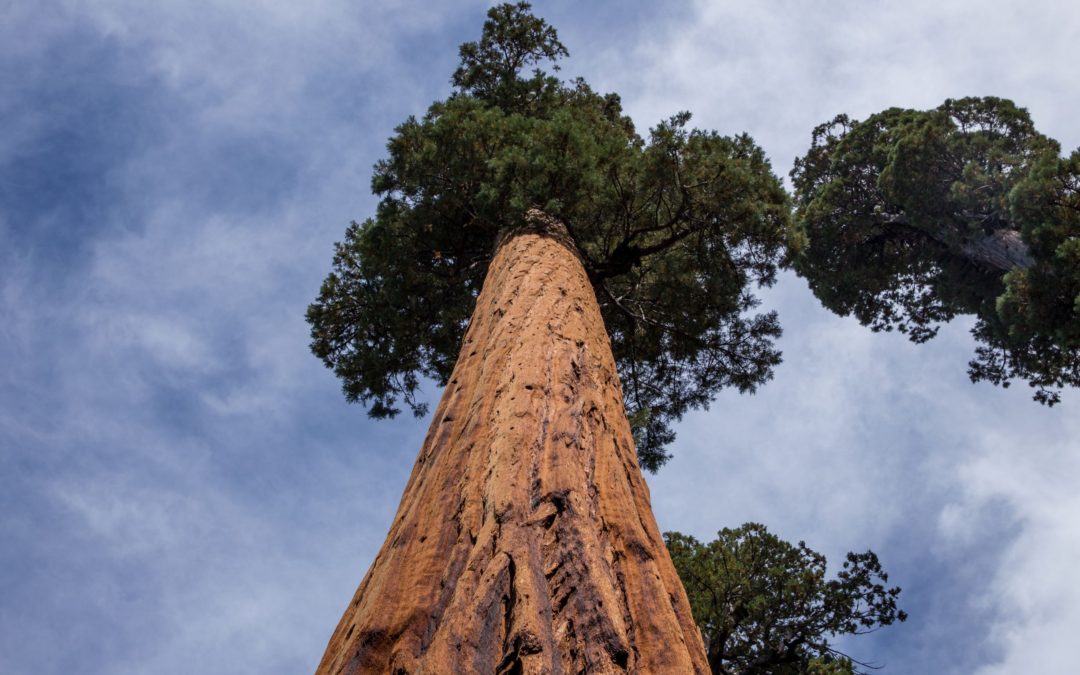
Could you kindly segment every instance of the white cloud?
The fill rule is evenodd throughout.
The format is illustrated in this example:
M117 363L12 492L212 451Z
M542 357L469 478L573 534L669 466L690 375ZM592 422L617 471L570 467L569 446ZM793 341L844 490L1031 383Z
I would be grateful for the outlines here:
M873 2L846 0L824 4L777 0L749 3L724 0L699 0L685 19L674 18L638 35L639 41L610 49L592 65L606 88L621 92L628 107L643 128L680 110L694 111L696 124L726 133L749 132L768 150L778 174L786 174L794 157L805 152L812 127L842 112L861 118L890 106L930 108L953 96L992 95L1010 97L1030 109L1039 127L1069 148L1080 144L1072 113L1078 98L1069 65L1080 59L1080 47L1073 38L1080 27L1080 9L1047 0L1026 3L961 1Z
M993 637L1005 647L1004 661L978 670L980 674L1026 672L1067 672L1072 668L1071 637L1080 627L1080 590L1074 582L1074 562L1080 558L1080 500L1075 487L1080 481L1080 415L1071 415L1055 442L1046 442L1044 434L1029 429L1006 434L987 434L982 453L959 469L964 491L963 506L970 511L995 500L1005 500L1015 511L1022 524L992 582L992 595L1001 608L994 625ZM979 524L992 529L995 524L984 522Z

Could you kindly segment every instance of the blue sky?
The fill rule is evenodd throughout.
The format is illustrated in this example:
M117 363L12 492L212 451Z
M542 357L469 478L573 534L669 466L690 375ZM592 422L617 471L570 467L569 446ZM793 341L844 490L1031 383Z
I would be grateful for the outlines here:
M304 315L347 223L373 212L369 174L395 124L447 94L458 43L477 37L485 2L419 3L248 1L20 0L0 6L0 532L0 673L309 673L386 533L427 421L370 422L308 350ZM755 519L840 561L845 551L874 548L899 586L910 621L845 645L855 656L885 663L887 673L1067 672L1076 667L1071 644L1080 627L1080 594L1072 568L1080 553L1080 392L1050 410L1033 403L1022 383L1008 390L968 383L964 367L974 347L960 320L926 346L875 333L820 309L800 279L787 276L763 298L782 315L785 362L756 397L727 394L680 424L672 462L649 480L659 526L709 538L719 528ZM1075 64L1080 62L1080 8L1058 2L838 0L829 4L766 0L758 2L613 3L537 2L573 54L562 71L620 95L640 129L687 109L698 126L754 135L782 176L808 144L811 127L843 111L860 118L889 106L933 107L947 97L999 94L1029 108L1038 127L1070 150L1080 145Z

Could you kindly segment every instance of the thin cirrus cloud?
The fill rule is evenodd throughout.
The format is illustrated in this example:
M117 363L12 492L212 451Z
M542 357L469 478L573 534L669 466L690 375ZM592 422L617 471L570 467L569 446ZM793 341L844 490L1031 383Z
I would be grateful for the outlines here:
M447 92L459 42L475 38L486 4L362 3L59 1L6 7L0 27L0 308L0 445L0 593L0 670L7 672L300 672L312 670L338 617L384 536L425 427L415 420L374 423L342 401L334 380L306 351L305 305L314 296L345 223L373 212L367 181L395 124ZM963 369L972 347L961 321L925 347L873 333L822 310L797 278L787 276L763 298L782 313L786 362L754 398L728 394L681 424L673 462L649 481L660 525L706 537L720 527L759 519L790 540L804 538L835 561L844 551L873 547L901 586L912 620L850 644L852 653L888 663L887 673L1053 671L1068 658L1066 636L1080 627L1064 562L1077 556L1075 397L1050 412L1033 404L1022 386L1006 391L968 384ZM933 106L948 96L999 93L1030 107L1040 128L1071 146L1079 141L1071 119L1078 11L1034 4L841 2L822 8L798 2L646 4L536 3L574 53L563 74L584 76L599 89L619 91L641 129L685 108L698 126L755 135L783 175L816 124L843 110L862 117L888 105Z

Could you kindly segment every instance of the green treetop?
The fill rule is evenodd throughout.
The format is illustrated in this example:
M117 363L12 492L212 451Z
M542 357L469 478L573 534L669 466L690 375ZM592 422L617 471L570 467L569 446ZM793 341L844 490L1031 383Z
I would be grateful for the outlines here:
M928 111L889 109L860 122L841 115L814 130L812 146L793 171L798 223L809 239L795 265L824 305L842 315L852 314L875 330L902 330L918 343L933 337L940 323L960 314L975 314L974 335L980 344L968 370L973 381L987 380L1006 387L1013 378L1025 380L1036 389L1035 399L1051 405L1059 400L1059 389L1080 383L1080 153L1062 160L1057 142L1037 132L1026 110L999 98L962 98Z
M759 524L748 523L736 529L722 529L714 541L704 544L690 536L670 531L663 536L691 604L693 616L701 630L713 675L849 675L858 671L856 665L867 666L836 650L828 641L835 636L863 634L908 618L896 605L900 588L885 588L888 578L874 552L848 553L835 579L826 580L826 558L800 542L796 546L780 539Z
M403 403L419 416L427 409L415 396L422 377L446 383L499 236L522 225L527 210L536 207L566 225L597 295L618 367L642 465L653 471L668 458L665 447L673 438L670 424L691 408L705 406L723 386L750 392L769 378L781 358L773 340L781 333L775 312L756 314L752 286L772 284L789 236L789 201L761 149L746 135L728 137L687 127L691 115L683 112L655 126L644 139L623 112L618 95L595 93L583 80L561 81L543 69L567 54L554 29L532 14L527 2L491 8L480 40L460 47L461 65L453 74L454 94L431 105L424 117L405 120L388 143L388 156L376 165L372 188L382 198L373 218L352 225L336 248L332 271L308 312L314 353L341 378L347 399L367 403L372 417L393 416Z

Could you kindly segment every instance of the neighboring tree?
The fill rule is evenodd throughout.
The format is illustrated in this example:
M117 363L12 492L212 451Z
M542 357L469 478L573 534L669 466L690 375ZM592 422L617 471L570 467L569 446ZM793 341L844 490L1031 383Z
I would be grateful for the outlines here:
M675 531L663 534L674 564L687 592L692 610L705 642L709 664L714 675L804 675L848 674L858 672L856 665L872 667L836 650L828 641L835 636L868 633L908 617L895 603L901 588L885 588L888 579L874 552L849 553L835 579L826 580L826 558L800 542L795 546L774 536L761 524L748 523L736 529L721 529L716 540L706 544Z
M367 403L373 417L393 416L402 403L421 415L426 407L415 397L422 377L447 385L386 541L329 642L319 673L596 672L705 673L709 666L685 596L652 515L640 465L653 470L665 461L672 422L728 385L749 392L769 378L780 357L772 341L780 333L775 313L753 315L752 285L772 284L788 238L789 202L761 150L749 138L688 129L684 112L639 137L615 94L597 95L582 81L562 82L539 67L567 54L552 28L521 3L491 8L480 41L462 45L453 96L399 126L374 174L373 188L382 198L374 218L348 228L318 299L308 310L313 351L342 378L347 398Z
M1027 111L999 98L964 98L925 112L892 108L860 122L841 115L814 130L811 151L797 161L792 176L796 193L797 221L809 239L794 264L819 299L835 313L852 314L875 330L901 330L917 343L934 337L940 324L961 313L978 317L973 333L980 345L968 371L973 381L986 380L1006 387L1012 379L1026 380L1035 390L1035 399L1051 405L1059 400L1061 388L1080 384L1080 151L1062 160L1057 143L1036 131Z

